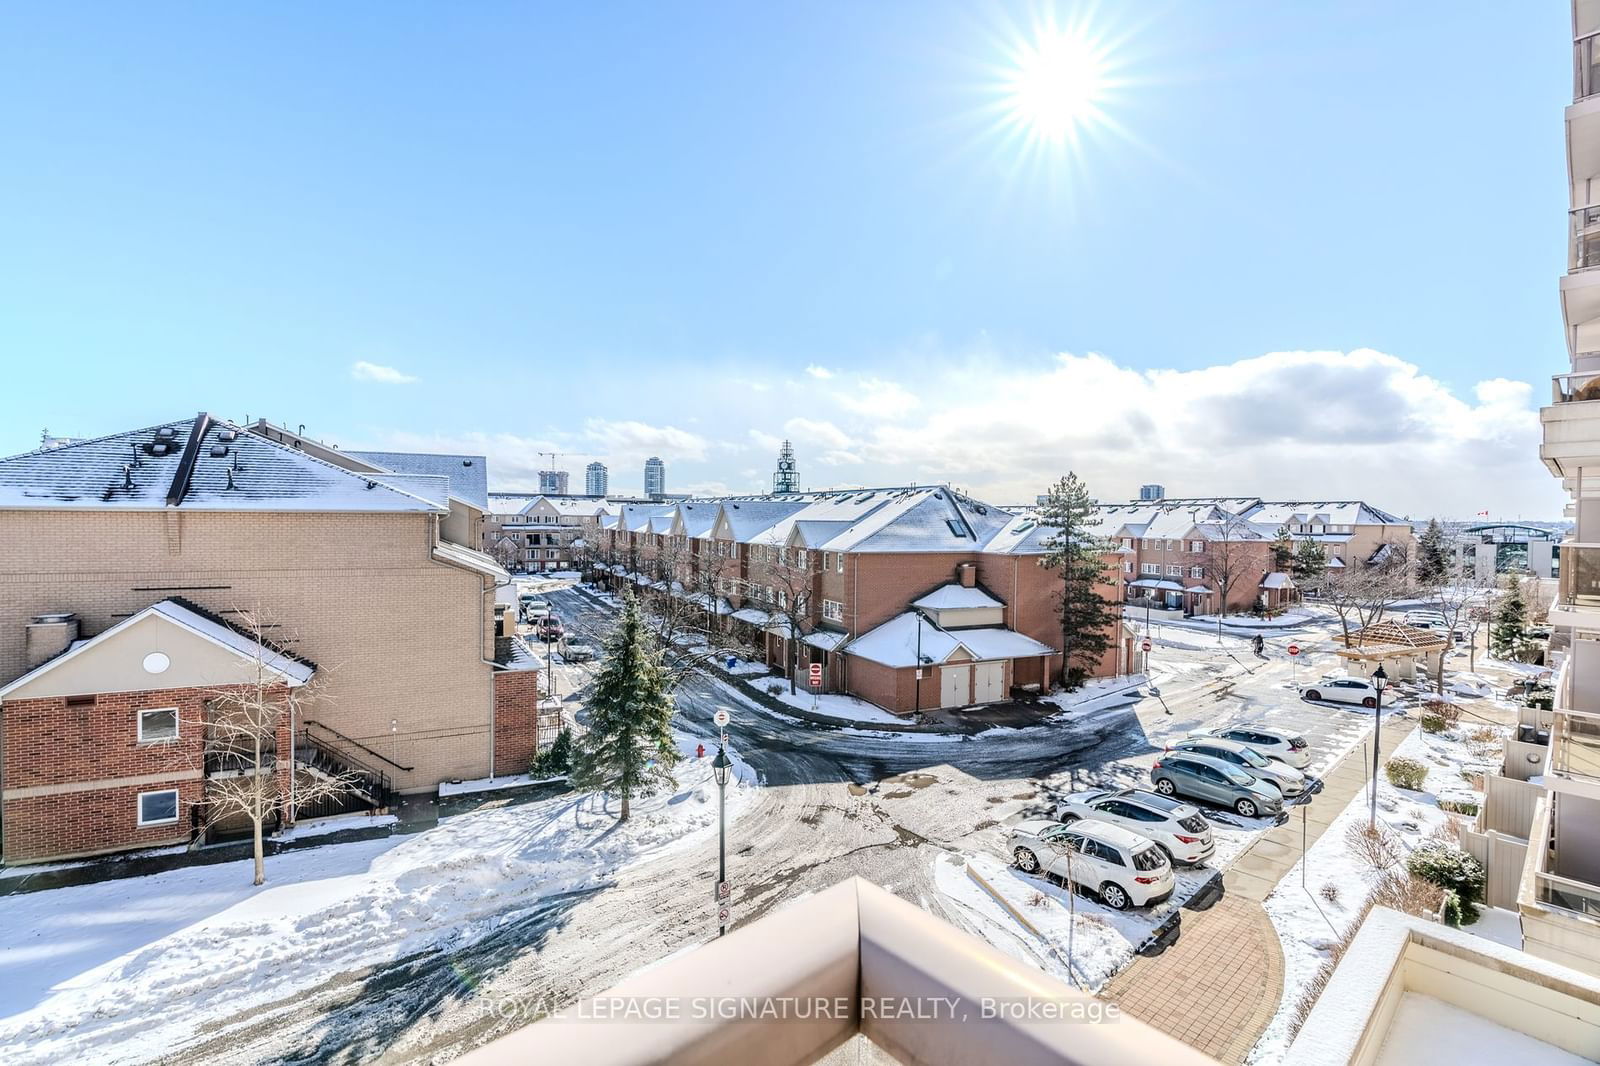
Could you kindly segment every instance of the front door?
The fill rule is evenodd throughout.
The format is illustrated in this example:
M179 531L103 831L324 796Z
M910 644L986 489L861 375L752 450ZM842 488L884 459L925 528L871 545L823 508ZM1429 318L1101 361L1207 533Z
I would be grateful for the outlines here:
M941 707L958 707L967 705L969 700L971 673L971 667L967 665L947 666L941 668Z
M996 702L1004 698L1004 663L1000 661L975 663L973 667L974 693L973 702L979 704Z

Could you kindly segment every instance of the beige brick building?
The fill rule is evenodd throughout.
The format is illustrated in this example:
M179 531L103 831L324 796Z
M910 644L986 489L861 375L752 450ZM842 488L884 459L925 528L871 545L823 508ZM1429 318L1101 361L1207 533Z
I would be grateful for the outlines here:
M266 618L272 646L317 663L317 697L305 713L338 734L349 761L381 766L398 792L426 791L451 778L479 778L522 764L533 754L527 725L497 721L496 676L514 673L504 647L497 663L493 602L506 572L477 549L483 512L471 499L482 478L482 457L418 456L425 473L396 472L403 458L341 453L272 427L243 428L205 415L0 461L0 684L7 687L73 645L28 647L29 626L42 615L69 616L73 640L87 642L150 606L177 597L225 621L251 614ZM96 764L92 744L61 791L62 797L126 786L113 763ZM6 742L0 768L0 816L8 819L14 802L13 769L37 740L13 737L6 699L0 695ZM510 701L502 694L498 714L534 718L533 696ZM516 738L522 752L495 751L496 735ZM93 680L79 680L74 698L95 698ZM108 827L105 846L91 851L123 846ZM507 677L501 684L526 689L526 682ZM166 687L152 676L149 689Z

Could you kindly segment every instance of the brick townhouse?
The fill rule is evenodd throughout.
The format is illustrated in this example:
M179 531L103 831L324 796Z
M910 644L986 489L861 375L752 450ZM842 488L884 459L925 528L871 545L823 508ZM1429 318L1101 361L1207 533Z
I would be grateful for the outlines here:
M0 859L8 863L69 857L192 840L205 815L207 781L229 761L208 745L210 702L244 670L271 663L285 686L309 693L273 746L273 772L284 776L275 823L293 822L295 777L336 766L362 781L351 803L378 807L393 794L432 790L442 781L522 770L538 746L537 673L525 646L495 635L493 605L505 572L478 549L484 500L483 457L343 452L265 424L248 428L205 414L0 461L0 773Z
M1414 536L1410 523L1360 501L1329 502L1271 501L1244 497L1179 499L1101 505L1097 510L1098 532L1120 545L1120 574L1126 603L1194 614L1217 613L1225 584L1229 613L1286 606L1301 594L1292 576L1277 564L1273 546L1283 539L1293 551L1307 540L1321 544L1330 570L1381 561L1389 551L1410 552Z
M535 493L495 493L489 496L482 538L483 550L513 571L527 573L574 570L582 567L588 559L587 549L599 531L599 520L616 512L617 506L600 497L559 496Z
M691 501L675 505L630 505L602 524L600 557L613 582L684 597L752 642L768 663L784 673L821 665L825 691L850 693L899 713L1008 700L1015 685L1048 689L1061 664L1061 634L1055 610L1057 576L1042 566L1049 530L1027 515L1017 515L939 486L780 494ZM1133 649L1119 622L1111 651L1087 667L1091 677L1125 672ZM1110 570L1103 594L1113 601L1120 592Z

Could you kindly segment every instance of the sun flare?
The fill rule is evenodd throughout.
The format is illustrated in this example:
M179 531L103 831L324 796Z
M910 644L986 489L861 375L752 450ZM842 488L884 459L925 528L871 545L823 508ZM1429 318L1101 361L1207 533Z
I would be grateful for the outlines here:
M1052 142L1074 139L1080 129L1098 119L1107 84L1104 59L1092 42L1080 33L1051 29L1018 49L1014 70L1008 80L1009 102L1013 119L1034 136Z

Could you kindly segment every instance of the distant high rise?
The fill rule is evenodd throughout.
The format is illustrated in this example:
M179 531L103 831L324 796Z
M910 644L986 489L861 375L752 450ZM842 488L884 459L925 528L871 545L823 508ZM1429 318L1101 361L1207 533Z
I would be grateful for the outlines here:
M665 463L658 457L652 456L645 461L644 468L644 494L650 497L661 496L666 492L665 469Z
M778 493L790 493L798 491L796 466L794 452L791 442L785 439L781 447L773 480L773 492Z
M569 472L561 470L542 470L538 472L540 492L561 495L568 494L569 478Z
M1165 498L1165 491L1164 486L1157 484L1147 484L1142 486L1139 491L1139 499L1142 501L1159 501Z
M608 491L608 468L602 463L597 461L589 463L586 469L585 488L586 494L592 496L605 496Z

